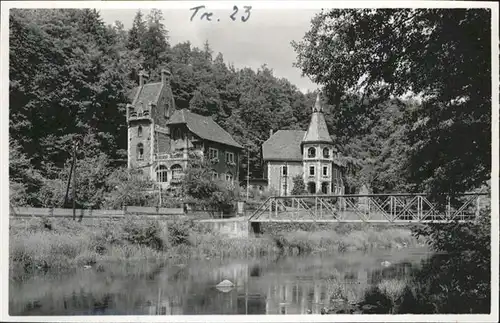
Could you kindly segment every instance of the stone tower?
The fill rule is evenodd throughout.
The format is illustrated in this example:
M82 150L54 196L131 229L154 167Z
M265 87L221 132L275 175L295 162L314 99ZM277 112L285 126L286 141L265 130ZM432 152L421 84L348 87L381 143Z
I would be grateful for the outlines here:
M170 73L166 70L161 70L161 82L151 83L146 83L147 74L142 71L139 75L139 86L136 87L132 104L127 105L128 143L128 167L133 168L142 169L144 174L148 174L153 177L156 155L169 150L169 144L168 130L166 127L166 122L175 109L173 98L170 87Z
M334 186L332 184L333 174L335 170L333 162L335 153L333 143L333 141L330 136L324 116L321 104L320 96L318 93L313 109L309 126L301 143L302 156L303 160L303 172L304 180L308 193L315 194L331 194Z

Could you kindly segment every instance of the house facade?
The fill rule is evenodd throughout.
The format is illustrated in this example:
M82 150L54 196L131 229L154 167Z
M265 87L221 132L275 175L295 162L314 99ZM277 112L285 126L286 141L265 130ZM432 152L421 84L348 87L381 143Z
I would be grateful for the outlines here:
M328 130L322 108L319 94L312 110L311 120L307 131L297 130L279 130L263 143L262 149L264 164L264 175L268 181L268 189L272 190L282 196L290 195L293 188L293 178L298 175L302 177L306 186L307 194L344 194L344 186L342 178L342 165L338 158L338 154Z
M134 89L132 103L127 106L128 140L128 167L142 169L144 174L161 185L162 188L172 188L180 184L190 159L199 156L210 160L212 167L212 178L225 180L232 183L238 179L240 153L243 147L233 139L231 135L218 125L211 117L203 116L193 113L186 109L176 110L175 103L170 84L170 71L162 70L161 82L146 84L146 74L140 73L139 86Z

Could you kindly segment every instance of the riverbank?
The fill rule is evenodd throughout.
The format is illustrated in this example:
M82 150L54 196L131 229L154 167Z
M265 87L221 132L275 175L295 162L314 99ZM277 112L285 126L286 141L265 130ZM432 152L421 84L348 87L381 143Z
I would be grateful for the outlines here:
M48 268L61 270L98 264L103 262L116 261L129 262L152 259L162 261L170 259L187 258L243 257L279 254L291 255L322 252L368 251L374 249L384 249L414 247L424 242L413 237L409 227L348 226L340 224L333 228L307 231L302 230L265 233L262 237L238 238L227 237L219 233L213 232L194 222L176 222L167 224L162 222L133 219L122 221L103 220L92 225L84 224L67 219L50 220L37 218L25 223L10 223L10 267L23 268L27 271Z

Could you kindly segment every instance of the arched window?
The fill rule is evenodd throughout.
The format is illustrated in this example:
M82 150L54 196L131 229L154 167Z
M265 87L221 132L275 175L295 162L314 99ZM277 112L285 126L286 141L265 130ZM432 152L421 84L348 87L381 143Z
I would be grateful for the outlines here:
M308 190L309 193L311 194L315 194L316 192L316 183L314 182L309 182L307 186Z
M144 148L142 143L139 143L137 146L137 160L143 160L144 156Z
M225 177L226 181L231 182L232 184L233 180L233 175L229 172L227 173L226 173Z
M142 133L143 131L142 126L139 126L138 129L138 135L137 133L138 137L142 137Z
M328 194L328 190L329 184L328 182L323 182L321 186L321 190L323 194Z
M316 149L314 147L310 147L308 150L308 157L311 158L312 158L316 157Z
M176 164L171 167L172 173L172 179L177 180L178 180L182 177L183 171L182 166Z
M158 182L167 182L167 180L168 168L164 165L159 165L156 171L156 177Z
M330 156L330 150L328 148L324 148L323 151L323 157L325 158L329 158Z

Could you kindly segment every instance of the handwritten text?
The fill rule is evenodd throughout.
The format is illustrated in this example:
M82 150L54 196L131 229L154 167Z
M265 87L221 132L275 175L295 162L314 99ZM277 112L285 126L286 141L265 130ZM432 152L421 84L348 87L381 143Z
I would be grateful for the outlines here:
M195 7L189 9L193 12L189 21L193 21L196 17L200 20L213 21L220 21L220 18L216 18L213 12L206 10L206 7L203 5ZM239 17L242 22L247 22L250 17L252 6L243 6L243 13L239 16L237 15L240 10L235 4L232 10L232 14L228 16L232 21L236 21Z

